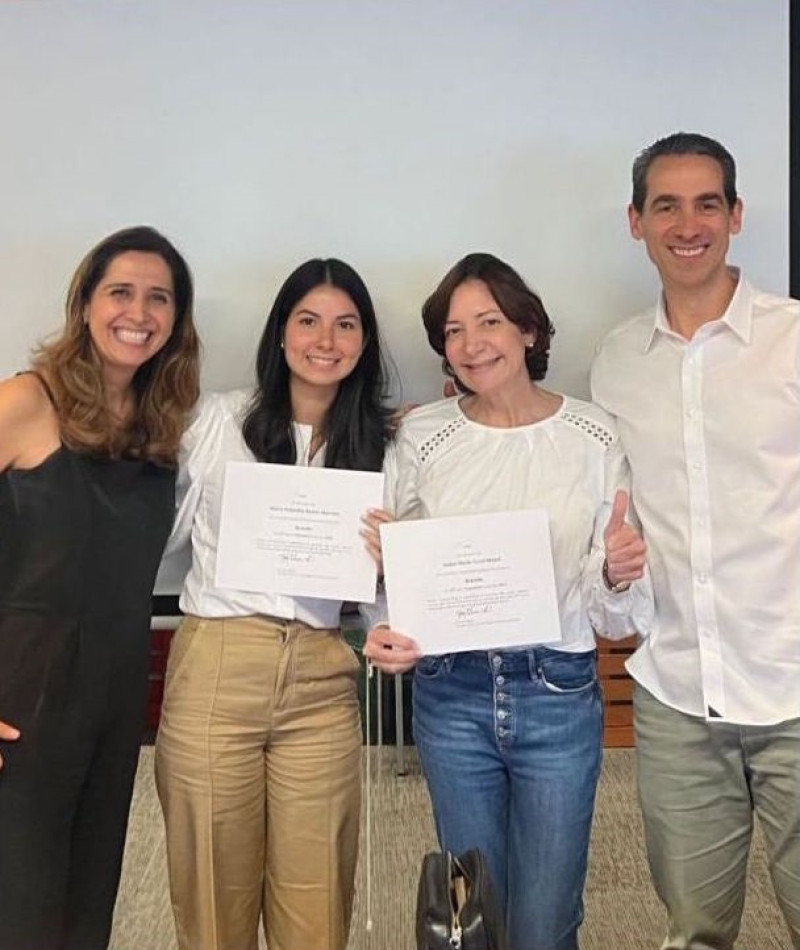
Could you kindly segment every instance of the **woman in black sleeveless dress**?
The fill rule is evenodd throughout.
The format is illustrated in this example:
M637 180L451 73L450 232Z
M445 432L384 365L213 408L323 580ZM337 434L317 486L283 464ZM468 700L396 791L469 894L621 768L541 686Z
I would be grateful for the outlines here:
M150 598L160 558L173 519L175 466L179 440L198 391L198 342L192 319L193 289L187 264L167 240L151 228L137 227L110 235L89 254L77 270L68 296L66 328L60 338L38 350L31 371L0 384L0 706L2 767L0 774L0 946L5 950L103 950L108 943L146 700Z

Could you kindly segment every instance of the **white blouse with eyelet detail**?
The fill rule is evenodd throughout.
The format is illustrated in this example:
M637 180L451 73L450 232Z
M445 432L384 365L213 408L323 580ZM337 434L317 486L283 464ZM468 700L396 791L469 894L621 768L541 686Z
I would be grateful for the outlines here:
M613 639L647 631L652 620L652 594L648 575L621 594L610 592L602 581L603 535L617 488L627 488L627 466L610 417L598 406L565 396L560 407L552 416L534 424L509 428L487 426L470 420L460 408L458 396L416 409L404 418L396 439L396 472L386 473L393 483L386 488L398 519L429 518L543 507L549 515L555 576L563 640L547 646L569 652L593 650L595 631Z

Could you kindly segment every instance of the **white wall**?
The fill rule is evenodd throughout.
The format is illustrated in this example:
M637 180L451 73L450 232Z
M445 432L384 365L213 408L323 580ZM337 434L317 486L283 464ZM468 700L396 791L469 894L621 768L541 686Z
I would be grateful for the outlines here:
M278 284L294 266L311 255L341 256L360 270L374 294L388 344L403 376L405 398L428 399L440 393L438 359L429 351L419 320L419 304L454 260L470 250L492 250L512 262L542 294L557 328L549 385L584 396L592 348L606 327L651 301L658 285L642 248L628 238L625 216L631 159L644 144L675 129L702 130L725 141L739 161L746 219L732 255L756 282L782 293L788 285L788 0L563 0L91 0L4 2L0 5L0 376L21 368L33 341L61 324L65 286L82 254L104 234L132 223L151 223L172 237L193 265L198 290L197 317L206 346L204 385L210 389L248 383L258 334Z

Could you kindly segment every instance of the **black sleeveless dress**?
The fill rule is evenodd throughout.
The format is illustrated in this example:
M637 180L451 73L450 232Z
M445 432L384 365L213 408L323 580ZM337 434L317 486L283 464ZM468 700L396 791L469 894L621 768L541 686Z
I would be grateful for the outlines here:
M8 470L0 475L0 719L20 728L20 740L1 744L5 767L0 773L0 947L4 950L103 950L107 944L119 876L128 811L143 722L147 688L150 599L159 562L173 520L175 472L146 462L104 460L76 453L62 446L32 470Z

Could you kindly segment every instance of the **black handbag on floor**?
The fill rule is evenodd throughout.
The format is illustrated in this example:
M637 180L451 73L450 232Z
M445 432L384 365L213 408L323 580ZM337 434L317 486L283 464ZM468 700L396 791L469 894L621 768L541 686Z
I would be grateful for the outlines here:
M417 950L508 950L504 922L492 884L484 855L477 849L471 849L457 857L448 852L435 852L427 854L423 860L417 896L416 923Z

